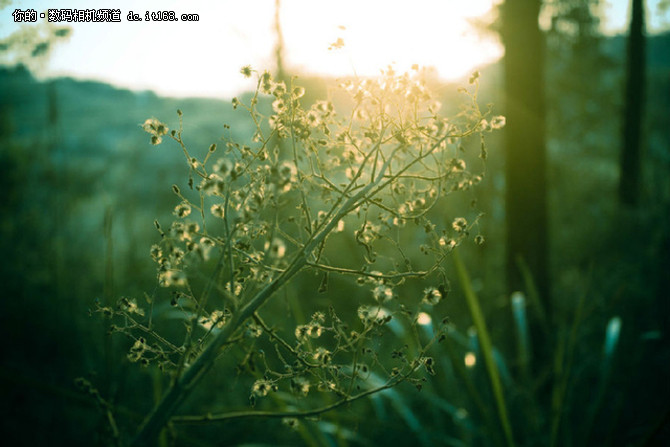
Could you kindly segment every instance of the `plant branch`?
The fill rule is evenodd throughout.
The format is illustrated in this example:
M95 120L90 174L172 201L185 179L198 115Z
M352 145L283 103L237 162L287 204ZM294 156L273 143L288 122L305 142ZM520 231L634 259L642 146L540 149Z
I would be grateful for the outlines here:
M206 424L216 422L222 422L234 419L253 418L303 418L315 416L331 411L349 403L356 401L368 396L390 388L405 380L406 376L396 380L392 380L383 385L349 397L344 398L330 405L311 410L279 412L273 411L241 411L224 413L220 414L192 415L174 416L170 421L174 423L183 424Z
M153 443L176 409L204 374L211 366L216 358L221 347L225 345L239 327L257 310L280 288L306 265L308 257L336 226L340 219L353 210L361 199L365 197L382 179L391 161L391 156L382 167L376 179L347 200L339 209L325 227L309 240L305 247L297 253L289 267L273 281L261 290L237 312L233 314L231 320L202 352L193 363L172 385L167 393L147 417L133 441L133 445L145 445Z

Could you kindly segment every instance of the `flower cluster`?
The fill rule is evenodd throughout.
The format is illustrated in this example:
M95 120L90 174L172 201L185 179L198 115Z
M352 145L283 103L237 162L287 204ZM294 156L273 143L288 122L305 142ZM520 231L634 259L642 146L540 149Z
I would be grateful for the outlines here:
M166 135L169 129L166 125L154 118L151 118L146 120L142 126L144 130L151 135L151 143L156 146L162 142L162 136Z
M416 66L410 73L398 74L390 67L377 79L344 80L340 85L351 107L344 115L336 112L337 95L313 102L295 79L277 80L246 65L240 74L258 79L254 96L232 99L233 110L247 115L254 126L252 137L240 142L228 131L220 143L202 149L203 157L194 156L182 138L183 116L178 112L179 126L169 134L184 154L189 171L188 189L175 186L174 222L165 229L156 221L161 240L150 249L157 266L157 284L172 291L171 308L186 320L187 334L183 345L178 347L156 334L154 344L137 338L127 358L136 362L161 348L170 352L165 365L190 365L212 338L229 335L225 345L239 355L221 356L255 375L247 383L251 403L281 389L308 400L316 397L316 390L349 399L356 390L369 389L371 377L383 376L394 383L413 379L420 369L434 375L436 364L425 352L432 343L417 336L416 347L397 346L387 358L379 351L402 334L417 333L417 325L431 325L447 293L446 288L420 285L439 276L446 283L445 258L476 229L478 216L465 213L444 217L445 204L453 193L470 189L482 181L484 172L474 172L479 162L464 154L469 140L481 138L484 155L483 133L504 127L504 117L480 113L475 95L479 75L472 76L467 105L453 118L440 117L441 103L431 94L425 73ZM364 292L337 296L327 286L331 277L354 278ZM313 294L285 286L299 273L312 271L321 282ZM141 125L157 145L168 132L168 127L152 117ZM134 300L124 304L124 315L144 316ZM280 289L285 296L281 306L269 304ZM303 307L323 309L304 319ZM483 243L483 236L477 234L476 243ZM285 400L282 392L273 396Z

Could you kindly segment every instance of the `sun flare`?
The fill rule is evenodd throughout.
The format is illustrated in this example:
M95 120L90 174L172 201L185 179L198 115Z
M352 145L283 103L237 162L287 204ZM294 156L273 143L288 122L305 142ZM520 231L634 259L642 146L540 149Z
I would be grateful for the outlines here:
M73 29L68 42L57 46L49 62L45 76L69 76L98 80L133 89L148 89L167 96L194 96L228 98L254 87L252 80L240 77L239 68L248 65L260 70L273 69L275 65L275 0L259 0L252 2L213 2L193 0L187 4L173 0L148 0L140 6L129 0L118 0L114 7L121 10L121 23L64 23ZM406 71L414 64L435 68L439 77L452 81L465 76L479 65L492 62L502 55L501 45L493 38L481 35L469 22L488 13L494 0L417 0L411 3L395 0L338 1L282 0L280 11L286 66L292 72L331 76L376 76L391 64L398 71ZM130 10L144 17L144 11L173 11L177 14L198 14L198 22L130 21L126 19ZM83 0L70 0L65 7L75 9L103 7L102 3ZM53 6L45 0L22 1L18 6L43 11ZM6 24L1 33L8 33L18 28L18 24ZM328 50L339 38L344 45L340 48Z
M421 0L410 3L395 1L374 1L358 2L351 0L343 0L324 11L321 2L297 1L285 1L282 15L283 29L289 61L294 65L310 72L339 76L356 74L367 76L379 74L380 70L392 64L397 70L406 71L414 64L435 67L440 77L451 80L465 76L479 65L494 61L501 56L502 50L497 40L480 35L468 21L490 12L492 0L462 1L443 1ZM339 39L344 43L344 48L329 50L329 45Z

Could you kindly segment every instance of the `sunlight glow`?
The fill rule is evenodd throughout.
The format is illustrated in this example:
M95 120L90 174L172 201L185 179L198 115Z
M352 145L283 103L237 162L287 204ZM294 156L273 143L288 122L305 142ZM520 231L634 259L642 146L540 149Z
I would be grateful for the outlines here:
M153 90L162 95L229 98L254 87L253 79L246 79L239 75L240 66L249 65L259 70L274 69L274 50L276 39L274 28L274 0L258 0L247 2L192 0L187 3L174 0L147 0L139 4L130 0L116 0L112 6L101 0L66 0L56 5L46 0L14 0L10 6L1 10L0 37L5 37L20 27L10 19L13 8L43 10L50 8L87 9L116 8L121 10L122 21L118 23L70 23L73 33L68 42L56 47L42 77L67 76L83 79L93 79L136 90ZM494 62L502 56L502 45L492 33L482 35L472 23L491 14L491 5L501 0L416 0L410 3L398 0L341 0L337 1L282 0L281 21L285 46L286 67L292 72L334 76L374 76L391 64L400 72L406 71L414 64L435 68L438 78L455 81L466 76L479 66ZM605 32L621 32L627 28L627 1L608 0L603 7ZM131 22L126 19L130 10L143 16L146 11L173 11L179 16L186 13L199 15L198 22ZM649 0L649 31L667 29L669 17L657 13L659 0ZM345 47L329 51L329 46L340 37Z
M253 87L253 80L240 77L239 68L248 64L257 70L274 69L274 50L276 39L274 28L274 0L259 0L252 2L213 2L194 0L187 3L170 0L148 0L139 4L130 0L119 0L112 6L97 0L66 0L56 8L80 9L113 7L121 10L122 21L118 23L66 23L73 31L69 41L56 46L44 76L64 75L98 80L133 89L150 89L167 96L190 96L231 97ZM414 64L435 68L437 76L450 80L468 75L477 65L491 62L500 57L502 50L496 39L481 36L468 21L490 11L492 0L417 0L411 3L396 0L338 1L283 0L281 10L286 66L292 72L334 76L376 76L391 63L397 71L406 71ZM199 14L199 22L133 22L126 19L130 10L144 18L144 11L175 11L177 16L186 13ZM19 28L4 17L14 8L45 10L55 5L45 0L15 0L11 7L2 10L3 20L0 36ZM329 51L329 46L341 37L345 44L343 48Z
M475 354L471 352L467 352L464 358L464 362L466 367L471 368L475 366L477 361Z
M483 15L491 9L492 0L455 1L416 0L410 4L398 1L368 1L342 0L328 8L325 15L322 2L298 1L286 1L282 17L286 46L289 51L288 58L293 65L315 73L339 76L358 74L368 76L377 75L379 71L391 64L399 71L408 71L413 64L435 67L440 77L453 80L468 74L478 65L492 62L503 54L501 48L496 39L481 37L468 20ZM328 46L339 38L343 39L345 45L343 49L329 51Z

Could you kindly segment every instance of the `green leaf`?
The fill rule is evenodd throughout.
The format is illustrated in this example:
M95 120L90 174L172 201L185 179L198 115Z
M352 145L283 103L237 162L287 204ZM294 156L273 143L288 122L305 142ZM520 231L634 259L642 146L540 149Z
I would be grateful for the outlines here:
M453 257L460 283L463 290L470 313L476 328L488 376L495 399L498 415L505 437L507 445L511 447L515 445L511 425L508 416L499 373L493 354L493 349L491 341L480 305L477 297L473 290L471 281L468 273L461 259L457 249L453 249Z

